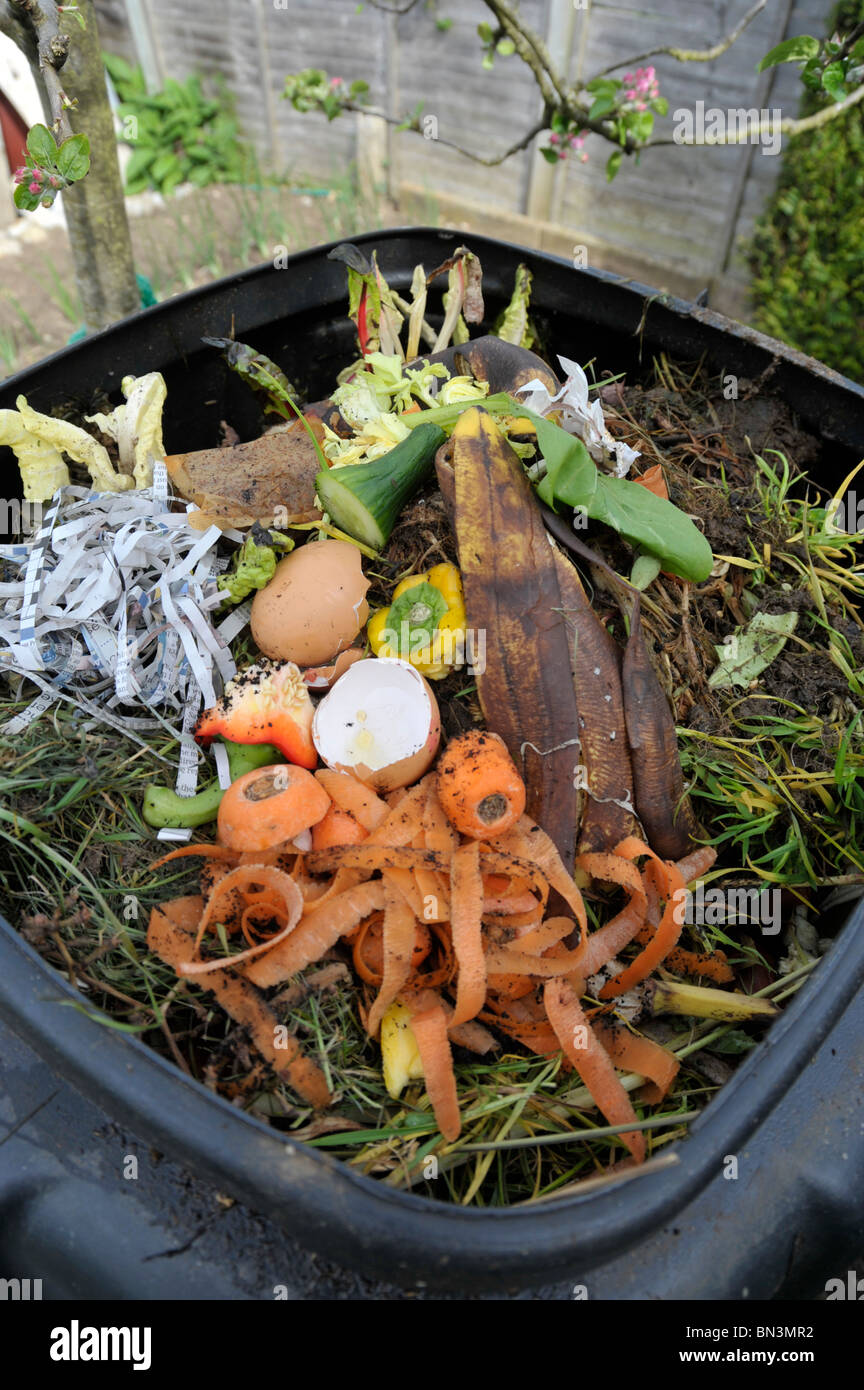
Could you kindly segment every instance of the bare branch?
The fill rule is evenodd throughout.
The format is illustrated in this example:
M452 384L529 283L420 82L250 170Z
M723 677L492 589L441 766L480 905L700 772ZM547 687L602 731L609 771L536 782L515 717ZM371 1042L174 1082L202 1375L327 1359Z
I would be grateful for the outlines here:
M778 122L768 120L752 126L744 122L744 129L729 138L702 140L678 140L667 138L649 141L642 145L644 149L675 144L686 146L717 146L734 145L748 142L763 133L770 134L780 133L789 136L795 136L824 126L864 100L864 83L842 101L825 107L809 116L799 119L785 118Z
M487 6L495 16L500 26L513 42L520 57L532 69L547 105L556 105L555 98L561 103L565 101L567 85L563 75L558 72L545 44L535 32L529 28L511 6L498 0L484 0Z
M493 167L501 164L514 154L526 148L536 136L546 129L547 123L545 117L539 121L516 142L501 154L489 157L483 156L443 137L436 137L434 143L453 150L476 163L488 167ZM407 130L417 134L422 133L418 125L413 123L406 125L406 121L389 115L377 108L346 101L341 109L377 117L389 125Z
M36 42L31 30L12 8L0 8L0 32L13 41L23 54L30 60L35 60L36 52Z
M7 0L14 20L33 34L36 51L36 59L53 118L53 127L59 143L73 134L67 113L70 102L65 92L59 75L68 55L70 41L68 36L60 30L60 11L52 0Z
M548 59L548 54L543 58L540 53L544 48L540 40L525 27L509 6L496 0L484 0L501 27L513 43L517 54L533 73L547 109L551 110L564 100L564 87L557 73L550 71L551 63Z
M701 50L690 50L673 47L657 47L623 61L618 61L594 75L596 79L620 68L631 68L649 58L662 55L668 56L680 62L709 62L719 57L731 47L753 20L765 7L766 0L757 0L735 28L723 39L709 49Z

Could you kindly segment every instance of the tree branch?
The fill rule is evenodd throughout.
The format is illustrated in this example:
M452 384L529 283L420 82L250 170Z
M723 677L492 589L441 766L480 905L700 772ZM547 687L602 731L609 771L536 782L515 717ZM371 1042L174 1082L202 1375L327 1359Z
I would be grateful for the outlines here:
M510 6L498 0L483 0L498 20L499 25L512 40L520 57L532 69L547 105L556 105L553 94L562 105L566 99L567 84L564 78L557 70L545 44L536 33L527 26ZM544 90L547 78L551 88Z
M516 142L500 155L487 157L478 154L448 139L436 136L433 143L453 150L478 164L488 167L493 167L501 164L514 154L528 147L533 139L548 127L544 112L544 117L540 120ZM406 121L389 115L380 109L345 101L341 109L379 118L389 125L402 128L417 134L422 134L419 124L412 123L406 126Z
M53 126L59 143L73 134L67 113L70 102L65 92L59 75L68 55L70 39L60 28L60 11L52 0L7 0L13 19L32 33L36 51L36 59L54 120Z
M765 6L767 0L757 0L735 28L723 39L709 49L701 50L690 50L673 47L657 47L623 61L618 61L596 74L595 79L603 76L622 67L631 68L649 58L662 55L668 56L680 62L709 62L719 57L730 48Z
M659 146L677 144L685 146L724 146L744 143L763 133L795 136L824 126L864 100L864 83L841 102L827 106L807 117L798 119L784 118L780 122L764 121L755 126L746 125L744 130L729 138L704 140L678 140L667 138L647 142L642 148L650 148Z

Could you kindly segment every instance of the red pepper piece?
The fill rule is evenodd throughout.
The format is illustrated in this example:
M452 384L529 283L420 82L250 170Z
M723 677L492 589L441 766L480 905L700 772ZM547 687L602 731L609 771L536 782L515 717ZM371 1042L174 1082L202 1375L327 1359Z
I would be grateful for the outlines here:
M314 769L319 762L311 734L314 707L299 667L290 662L261 661L239 673L228 684L223 695L215 705L200 715L193 735L200 744L207 747L218 735L240 744L270 743L279 749L285 760L308 769Z

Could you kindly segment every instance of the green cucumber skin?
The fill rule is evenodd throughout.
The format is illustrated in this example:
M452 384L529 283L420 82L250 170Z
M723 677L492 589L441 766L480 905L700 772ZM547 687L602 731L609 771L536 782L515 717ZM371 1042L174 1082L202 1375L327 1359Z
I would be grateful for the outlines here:
M194 828L215 820L224 791L215 779L192 797L181 797L172 788L150 784L145 789L142 816L145 822L155 828ZM281 752L270 744L244 745L223 739L228 754L229 766L232 783L251 770L280 763L283 759Z
M409 436L381 458L367 464L319 472L316 478L316 490L329 515L337 526L359 540L380 550L387 542L402 509L430 473L437 450L446 441L446 434L438 425L428 423L415 427Z

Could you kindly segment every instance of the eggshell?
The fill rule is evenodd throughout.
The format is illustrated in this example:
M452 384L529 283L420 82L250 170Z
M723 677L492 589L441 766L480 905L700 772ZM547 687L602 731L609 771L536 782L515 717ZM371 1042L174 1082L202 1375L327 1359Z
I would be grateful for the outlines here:
M270 582L255 595L251 612L251 632L256 645L268 657L296 662L299 666L316 666L329 660L350 646L368 617L369 610L365 597L369 584L362 571L360 551L348 542L329 540L304 544L280 561Z
M313 723L313 740L321 758L331 769L349 773L380 794L406 787L418 781L428 770L438 750L441 728L437 701L427 681L409 663L399 659L381 658L357 661L341 677L317 708Z

